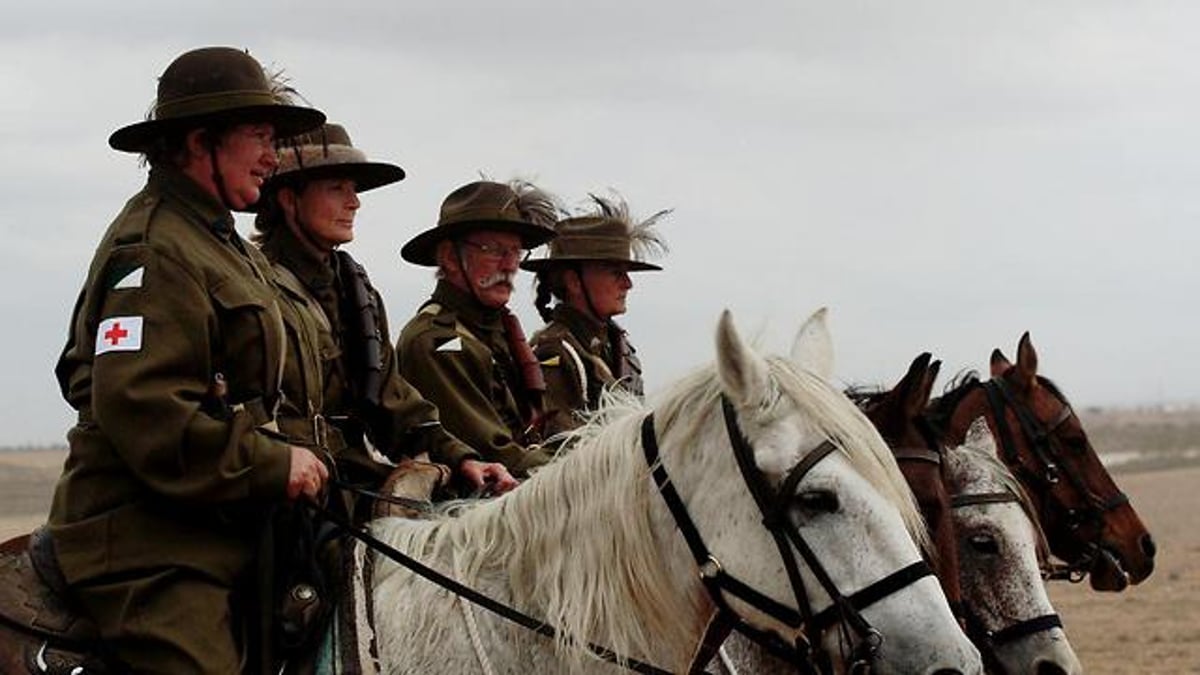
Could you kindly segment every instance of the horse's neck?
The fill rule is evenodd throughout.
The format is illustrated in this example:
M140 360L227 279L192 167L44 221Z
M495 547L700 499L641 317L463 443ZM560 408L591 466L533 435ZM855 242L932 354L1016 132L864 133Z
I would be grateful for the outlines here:
M689 555L660 496L653 491L640 447L633 447L638 456L627 456L631 448L585 447L576 447L569 456L542 469L519 489L442 524L439 538L452 540L456 566L471 578L488 569L508 575L515 604L546 618L576 639L585 639L637 657L677 659L693 645L706 606Z

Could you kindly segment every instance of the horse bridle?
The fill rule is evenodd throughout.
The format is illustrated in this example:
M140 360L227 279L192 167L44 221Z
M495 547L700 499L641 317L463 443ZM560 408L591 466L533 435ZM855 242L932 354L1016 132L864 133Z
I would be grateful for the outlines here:
M700 672L732 630L736 630L775 655L793 662L810 674L830 670L830 657L822 647L821 635L827 628L840 624L860 637L851 654L852 672L866 672L884 638L861 614L861 610L933 573L926 561L920 560L898 570L848 596L843 595L787 514L796 486L815 465L838 449L829 439L822 442L791 469L777 489L772 488L754 460L754 450L742 432L732 403L723 394L721 400L726 429L740 472L763 517L762 522L776 543L790 582L798 611L761 593L725 571L720 561L709 551L660 459L652 413L642 422L642 443L647 463L651 467L654 481L690 550L699 569L700 578L718 610L696 650L689 673ZM791 645L772 632L752 626L729 606L726 593L796 630L796 642ZM833 602L829 607L814 613L793 550L797 552Z
M964 600L963 611L968 635L976 645L987 648L989 652L988 657L995 659L995 650L1004 645L1035 633L1063 627L1060 616L1054 612L1018 621L997 630L988 629L972 606ZM952 508L1003 503L1015 503L1025 508L1019 496L1007 491L953 495L951 502Z
M1031 487L1037 484L1041 496L1054 502L1064 510L1068 528L1075 533L1088 524L1094 525L1096 534L1093 540L1084 542L1084 552L1075 561L1067 561L1066 565L1049 569L1046 573L1047 578L1054 579L1064 578L1074 582L1082 581L1093 566L1100 552L1105 513L1128 503L1129 497L1120 490L1110 499L1102 499L1090 490L1076 471L1062 465L1062 455L1055 435L1058 429L1075 414L1070 404L1056 395L1063 407L1055 419L1047 424L1040 421L1029 407L1015 397L1002 378L994 378L981 384L995 421L998 439L1005 463L1016 473L1025 475ZM1013 409L1037 467L1033 471L1023 463L1005 413L1006 409ZM1054 487L1059 484L1061 477L1066 477L1068 484L1083 498L1084 506L1078 508L1066 506L1055 493Z

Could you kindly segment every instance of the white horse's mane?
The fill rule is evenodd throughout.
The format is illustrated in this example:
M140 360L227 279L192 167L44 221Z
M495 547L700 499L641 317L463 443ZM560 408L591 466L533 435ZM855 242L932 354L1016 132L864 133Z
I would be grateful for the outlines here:
M543 467L519 489L490 502L459 509L455 517L394 528L385 520L374 524L379 536L423 560L453 559L454 574L468 585L488 570L506 572L516 605L560 630L559 649L589 640L623 654L662 654L664 646L683 645L702 628L681 622L680 617L704 615L709 601L703 597L686 597L674 590L680 582L666 570L651 526L652 503L661 499L651 482L641 446L639 426L652 407L629 396L610 391L600 409L567 438L570 453ZM760 407L767 418L786 401L795 406L839 448L861 475L898 509L911 535L921 546L928 546L924 524L891 454L868 420L832 386L784 358L767 358L771 385L777 395ZM719 411L721 387L714 365L690 374L657 397L654 411L664 454L687 452L708 434L725 434ZM426 625L424 639L435 643L446 626ZM394 565L377 566L377 584L397 569ZM672 662L686 663L688 653L671 654ZM591 536L578 536L585 525Z

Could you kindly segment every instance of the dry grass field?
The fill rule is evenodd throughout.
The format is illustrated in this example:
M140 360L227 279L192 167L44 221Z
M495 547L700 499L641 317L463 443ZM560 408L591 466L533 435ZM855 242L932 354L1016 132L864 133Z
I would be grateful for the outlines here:
M1176 411L1142 410L1084 412L1084 421L1096 447L1111 466L1118 481L1157 540L1159 551L1156 573L1143 584L1119 594L1093 592L1086 584L1053 583L1050 594L1064 621L1069 636L1087 672L1095 674L1200 673L1200 511L1200 409ZM8 538L43 522L65 449L38 451L0 451L0 538Z

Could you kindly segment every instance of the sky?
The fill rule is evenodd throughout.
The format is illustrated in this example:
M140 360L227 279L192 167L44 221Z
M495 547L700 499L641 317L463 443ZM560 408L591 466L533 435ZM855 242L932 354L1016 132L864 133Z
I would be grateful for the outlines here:
M145 117L159 76L175 55L209 44L244 47L271 69L283 69L306 99L345 127L368 156L404 166L407 180L364 195L351 251L384 295L394 335L433 288L432 274L399 260L400 245L434 223L444 195L479 176L530 178L571 206L582 206L589 192L617 191L640 216L673 208L659 229L670 245L663 272L638 274L623 323L642 358L651 392L713 358L714 327L722 308L766 351L787 353L795 330L813 309L828 305L840 379L847 384L892 385L922 350L944 360L943 373L985 368L995 346L1014 358L1019 335L1030 330L1042 368L1079 407L1200 402L1199 230L1200 108L1200 4L1188 2L862 1L473 2L286 3L40 2L10 8L0 26L0 143L7 151L0 168L0 309L7 320L0 348L0 445L61 443L74 415L59 394L53 371L90 258L105 227L146 178L135 157L108 149L109 133ZM528 276L511 302L529 331L539 326Z

